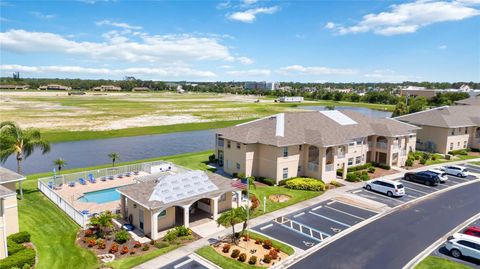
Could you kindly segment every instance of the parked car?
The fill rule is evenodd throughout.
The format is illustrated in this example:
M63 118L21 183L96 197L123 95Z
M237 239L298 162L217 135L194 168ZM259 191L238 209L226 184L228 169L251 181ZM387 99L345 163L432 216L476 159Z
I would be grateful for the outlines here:
M467 168L461 166L455 165L448 165L441 168L446 174L453 175L459 177L467 177L469 174Z
M431 172L437 174L439 177L439 179L441 183L445 183L448 179L448 178L447 174L443 171L439 169L429 169L426 171Z
M437 186L440 181L440 176L437 174L433 172L426 171L422 171L420 172L409 172L404 175L404 179L408 181L418 182L419 183L424 184L428 186Z
M476 237L480 238L480 227L476 226L471 226L467 228L463 233L464 234L470 235Z
M451 237L448 238L450 239L446 242L445 247L450 253L453 257L458 258L465 257L469 257L477 259L480 259L480 238L475 237L470 235L462 234L455 234Z
M400 183L401 182L384 179L379 179L375 180L371 180L366 182L364 187L368 190L370 191L371 190L386 194L386 195L390 197L394 196L399 197L405 195L405 191L404 186Z

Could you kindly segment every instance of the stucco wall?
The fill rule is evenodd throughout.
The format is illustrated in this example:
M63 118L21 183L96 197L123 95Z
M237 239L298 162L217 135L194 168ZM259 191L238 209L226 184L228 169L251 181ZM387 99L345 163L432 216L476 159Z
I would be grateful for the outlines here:
M449 151L447 145L447 138L449 135L449 129L445 128L429 126L419 126L423 129L417 130L417 141L423 143L423 146L417 145L419 150L425 150L426 143L430 141L436 145L435 151L440 153L445 154Z
M9 196L4 198L4 204L5 210L4 215L6 227L6 234L7 236L12 234L15 233L19 232L18 214L17 203L17 198L14 194L13 196Z
M7 256L7 252L5 246L6 245L5 236L3 228L4 227L0 228L0 259L2 259L6 257ZM0 220L2 220L0 216ZM0 225L4 225L2 224L0 224Z
M166 209L166 215L158 218L158 223L157 228L158 226L158 231L162 231L169 228L173 227L175 224L175 207L170 207Z

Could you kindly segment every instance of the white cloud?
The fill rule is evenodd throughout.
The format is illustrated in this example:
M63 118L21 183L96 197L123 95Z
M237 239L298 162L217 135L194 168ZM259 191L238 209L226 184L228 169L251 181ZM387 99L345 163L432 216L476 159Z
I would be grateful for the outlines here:
M30 53L58 53L70 55L86 56L92 59L101 60L113 60L131 62L165 63L167 61L223 60L224 61L232 61L235 59L231 54L228 48L220 43L219 38L197 36L188 34L178 35L151 35L144 33L138 33L133 40L119 32L112 31L105 35L107 39L103 42L76 41L57 34L45 32L34 32L13 29L6 32L0 32L0 42L2 46L0 50L23 54Z
M252 69L248 70L237 70L227 71L225 72L226 74L238 77L251 77L253 76L258 77L262 77L269 76L271 73L271 71L267 69Z
M241 64L248 65L253 64L254 62L253 60L247 57L237 57L237 59Z
M447 50L447 45L443 45L445 44L441 45L440 44L439 49L445 50L446 48Z
M254 4L260 0L243 0L243 3L246 5L250 5Z
M54 14L44 14L39 12L33 11L31 12L30 13L30 14L40 19L52 19L56 17L56 15Z
M247 23L251 23L255 21L257 15L262 14L272 14L276 13L279 9L279 7L277 6L274 6L270 7L262 7L250 9L243 11L239 11L229 14L228 17L229 19Z
M5 22L10 21L8 19L4 17L0 17L0 21L3 22Z
M76 1L82 2L88 4L95 4L99 2L116 2L116 0L78 0Z
M341 34L359 33L372 32L376 34L389 36L416 32L420 28L436 23L451 21L457 21L480 15L480 10L469 6L480 2L477 0L451 1L434 1L418 0L415 2L407 3L390 6L390 11L382 12L375 14L373 13L365 15L359 23L351 26L344 26L329 22L325 27L333 30Z
M109 78L114 77L132 76L146 77L147 79L160 78L187 78L185 77L194 78L212 78L216 76L215 72L192 69L188 67L172 67L160 68L138 67L134 67L121 69L99 68L91 68L76 66L59 66L55 65L51 66L34 66L12 65L0 65L0 71L5 72L10 72L17 71L29 74L41 74L52 75L52 73L58 74L59 73L70 75L84 75Z
M297 74L310 75L352 75L357 73L359 71L352 69L343 69L326 67L318 66L305 67L301 65L292 65L280 68L280 72L286 75L293 75Z
M126 23L118 22L113 22L109 20L102 20L104 21L99 21L94 23L99 26L104 26L104 25L116 27L125 29L134 30L139 30L143 28L140 26L136 26L130 25Z

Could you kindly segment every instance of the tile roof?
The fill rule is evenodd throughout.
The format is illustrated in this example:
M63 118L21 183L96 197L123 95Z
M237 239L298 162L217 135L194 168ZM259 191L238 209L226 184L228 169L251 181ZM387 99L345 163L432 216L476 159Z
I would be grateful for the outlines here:
M9 196L16 195L16 191L15 193L14 191L7 188L1 185L0 186L0 198L8 197Z
M468 98L457 101L455 101L456 104L465 105L471 105L480 106L480 94L476 96L472 96Z
M321 147L350 143L353 139L372 135L393 136L406 135L419 128L393 119L385 118L370 118L356 112L346 110L338 111L343 116L336 120L329 115L320 111L298 112L284 113L283 117L284 131L283 137L276 134L277 125L282 123L280 116L276 115L230 127L216 130L224 138L248 144L253 143L258 143L279 146L306 144L316 145Z
M25 176L19 174L3 167L0 167L0 184L7 182L17 181L25 179Z
M480 106L444 106L442 107L436 108L419 112L396 117L397 120L417 125L435 126L437 127L452 128L470 126L480 126Z
M118 188L118 192L126 196L140 204L151 209L165 208L175 206L189 205L202 198L211 198L219 196L227 192L239 190L237 188L232 186L233 181L217 174L200 171L187 171L175 175L162 173L149 175L150 180L143 177L141 182ZM157 196L159 190L164 190L171 193L172 189L167 185L174 185L169 181L177 181L184 176L194 176L202 175L207 177L210 182L214 184L214 188L201 192L188 193L186 192L181 194L177 200L163 199L164 197ZM182 188L180 182L178 188Z

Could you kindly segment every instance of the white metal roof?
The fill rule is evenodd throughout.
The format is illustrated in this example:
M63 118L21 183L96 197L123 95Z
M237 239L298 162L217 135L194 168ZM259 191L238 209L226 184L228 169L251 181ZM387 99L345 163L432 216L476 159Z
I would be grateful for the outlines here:
M341 112L337 110L327 110L325 111L318 111L321 113L341 125L351 125L356 124L358 123L346 115Z

